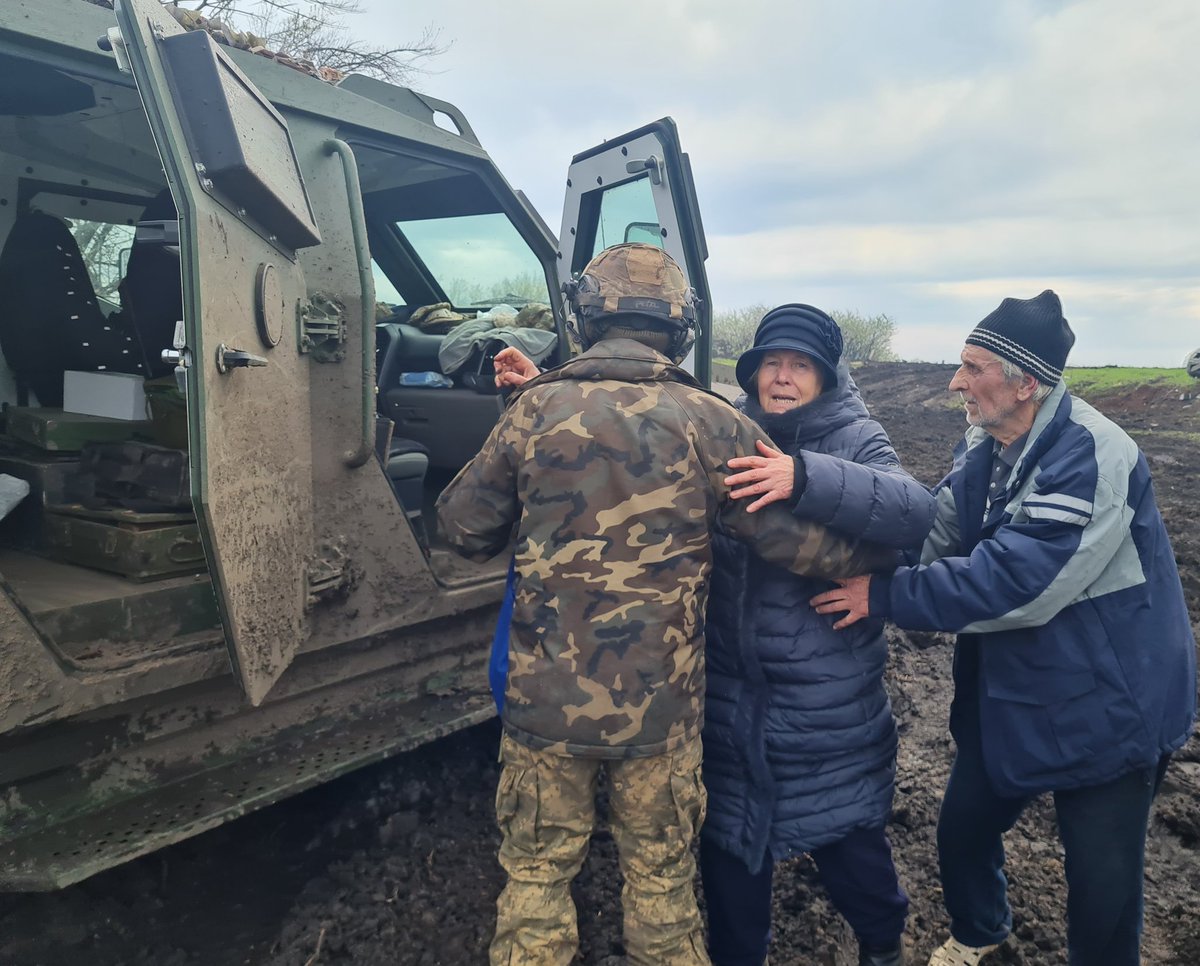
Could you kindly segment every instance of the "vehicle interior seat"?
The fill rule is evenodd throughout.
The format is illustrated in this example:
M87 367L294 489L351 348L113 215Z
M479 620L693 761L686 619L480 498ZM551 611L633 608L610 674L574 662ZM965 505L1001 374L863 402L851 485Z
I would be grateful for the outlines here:
M394 371L398 373L407 372L423 372L427 371L440 372L438 353L445 335L425 332L415 326L402 322L396 322L388 327L395 341L392 350L395 355Z
M420 515L423 498L423 480L430 461L426 446L414 440L393 437L390 444L386 467L386 472L398 499L404 507L407 514L412 518Z
M494 393L465 386L462 380L466 373L455 373L453 388L438 388L404 383L404 373L441 372L437 354L445 335L429 333L403 322L389 321L377 325L376 368L380 414L394 421L396 437L420 443L428 455L429 466L456 472L477 453L500 416L500 408Z
M106 316L99 305L83 256L68 225L59 218L31 209L18 215L0 253L0 292L4 293L5 309L0 315L0 347L17 384L18 405L28 405L30 389L42 407L62 407L64 373L69 370L100 370L144 374L144 368L132 334L118 315Z
M420 542L427 544L422 518L424 499L424 483L429 464L429 451L421 442L409 439L393 437L390 442L385 467L387 477L395 495L418 536Z
M145 208L138 223L139 229L130 250L125 275L119 286L122 308L128 315L139 345L148 378L158 378L172 373L174 367L161 361L162 350L172 347L176 322L182 318L182 289L179 253L163 243L161 232L145 231L156 223L177 221L178 214L169 190L164 189Z

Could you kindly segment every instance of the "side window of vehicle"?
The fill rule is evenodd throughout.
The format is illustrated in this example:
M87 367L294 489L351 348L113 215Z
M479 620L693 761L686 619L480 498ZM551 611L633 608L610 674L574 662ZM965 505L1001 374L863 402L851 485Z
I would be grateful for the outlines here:
M592 257L609 246L625 242L644 242L662 247L661 229L658 221L649 177L643 177L616 185L603 191L600 196L598 222L592 250Z
M406 302L379 264L372 259L372 269L377 303L385 303L392 306L405 306Z
M66 221L78 245L95 292L99 298L120 305L118 286L125 272L128 256L134 239L135 227L129 224L116 224L67 217Z

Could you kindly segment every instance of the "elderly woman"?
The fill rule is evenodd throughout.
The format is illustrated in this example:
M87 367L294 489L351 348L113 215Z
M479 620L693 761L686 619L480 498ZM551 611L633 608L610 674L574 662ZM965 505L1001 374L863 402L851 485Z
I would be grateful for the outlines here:
M766 959L770 937L772 872L777 861L806 852L813 858L827 894L859 939L859 966L895 966L904 962L903 934L908 902L898 880L885 827L893 799L897 734L883 680L887 650L881 621L862 622L839 632L807 602L828 583L791 574L755 557L733 539L717 537L707 625L707 698L704 737L704 777L710 805L701 840L701 863L713 966L760 966ZM934 519L933 497L904 470L883 428L871 418L841 358L843 337L832 317L809 305L787 303L768 312L758 326L754 345L737 360L736 377L745 394L736 404L759 423L779 449L760 444L760 455L730 460L732 496L755 499L750 509L778 500L788 501L795 514L849 534L901 550L920 546Z

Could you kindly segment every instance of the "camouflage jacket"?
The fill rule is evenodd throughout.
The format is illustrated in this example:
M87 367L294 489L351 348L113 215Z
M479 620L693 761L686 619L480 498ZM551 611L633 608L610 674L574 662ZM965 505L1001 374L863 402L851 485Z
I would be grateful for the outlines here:
M438 499L438 518L446 537L459 554L480 560L507 547L515 523L517 587L510 637L510 661L504 713L506 730L525 745L570 755L616 758L662 754L699 733L704 697L704 621L712 561L711 532L714 523L748 543L764 558L800 573L831 577L860 573L885 562L873 546L856 547L811 522L797 520L781 503L748 515L748 500L730 501L724 479L728 458L755 453L755 440L768 438L753 422L652 349L627 339L610 339L520 387L478 455L459 473Z

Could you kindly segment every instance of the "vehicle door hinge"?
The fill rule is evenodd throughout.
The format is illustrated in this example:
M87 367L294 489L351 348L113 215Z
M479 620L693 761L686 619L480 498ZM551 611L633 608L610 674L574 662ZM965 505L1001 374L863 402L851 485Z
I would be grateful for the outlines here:
M100 49L110 51L114 54L118 68L123 73L131 73L132 69L130 60L123 36L119 27L109 27L105 36L96 41Z
M321 542L307 561L306 575L305 611L310 610L316 606L346 599L363 575L361 569L355 566L341 543Z
M336 298L315 292L308 301L303 301L298 305L299 352L310 354L316 362L340 362L345 356L345 343L347 336L346 314L344 305Z
M663 178L664 163L657 156L652 155L647 158L630 160L625 163L626 172L633 174L648 171L651 182L655 185L661 185Z

